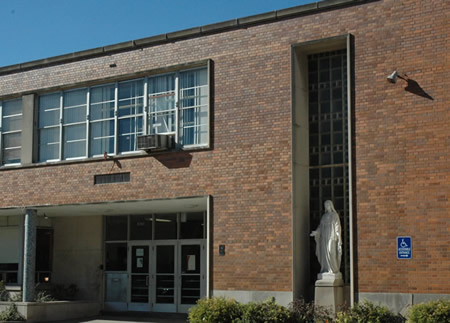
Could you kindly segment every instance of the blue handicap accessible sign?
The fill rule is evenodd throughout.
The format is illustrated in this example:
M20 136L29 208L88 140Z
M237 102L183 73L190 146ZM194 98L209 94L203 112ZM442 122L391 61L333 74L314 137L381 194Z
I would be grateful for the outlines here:
M400 236L402 237L397 237L397 258L400 259L411 259L412 257L412 241L411 237L407 236Z

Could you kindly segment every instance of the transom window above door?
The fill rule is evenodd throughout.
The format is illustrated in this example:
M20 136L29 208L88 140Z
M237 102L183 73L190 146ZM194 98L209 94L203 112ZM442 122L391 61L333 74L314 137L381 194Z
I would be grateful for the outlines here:
M105 153L112 155L125 154L137 151L137 136L148 134L163 134L172 135L178 148L209 147L209 96L208 69L204 67L120 82L41 95L38 108L39 162L77 159L101 156Z

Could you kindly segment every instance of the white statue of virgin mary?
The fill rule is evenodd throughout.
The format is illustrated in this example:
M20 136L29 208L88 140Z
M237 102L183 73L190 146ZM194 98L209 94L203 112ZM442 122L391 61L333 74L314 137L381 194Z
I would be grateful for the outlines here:
M316 246L316 255L321 266L321 270L319 276L320 280L323 274L333 274L335 275L340 273L340 268L342 252L341 226L339 216L334 207L332 201L328 200L324 202L325 212L321 219L320 223L316 230L311 232L311 236L315 238Z

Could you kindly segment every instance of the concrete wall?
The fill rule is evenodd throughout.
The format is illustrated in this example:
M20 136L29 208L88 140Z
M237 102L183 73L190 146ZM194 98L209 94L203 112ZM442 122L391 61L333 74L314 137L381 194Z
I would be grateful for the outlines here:
M101 307L99 302L70 302L63 301L59 302L33 303L27 303L17 302L16 304L18 312L30 323L35 322L43 322L62 321L77 318L91 317L99 314ZM8 308L12 303L0 302L0 312Z
M52 282L56 284L63 284L67 286L71 284L76 284L79 290L76 298L82 300L100 300L102 281L102 272L100 268L103 259L102 248L103 231L102 226L102 216L96 217L60 217L52 218L54 233L54 245Z
M450 300L450 294L427 294L405 293L360 293L357 295L359 301L368 300L374 303L383 305L388 307L392 311L401 313L402 315L406 314L411 305L423 303L435 300L444 299Z

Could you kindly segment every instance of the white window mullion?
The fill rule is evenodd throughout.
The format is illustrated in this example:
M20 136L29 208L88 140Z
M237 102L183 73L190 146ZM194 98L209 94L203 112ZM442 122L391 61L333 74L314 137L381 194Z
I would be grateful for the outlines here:
M90 88L88 88L86 98L87 96L86 109L86 140L85 157L87 158L89 155L89 150L90 146L89 144L90 126L89 121L90 123Z
M62 160L63 158L63 148L64 144L63 133L63 92L61 92L60 95L60 113L59 128L60 126L59 133L60 137L59 152L59 160Z
M179 73L176 73L175 78L175 125L175 144L176 146L179 142L179 131L180 123L179 119L180 115L179 111L180 107L179 100Z
M115 85L115 89L114 108L114 133L114 155L117 155L118 151L118 138L119 134L118 123L118 82L116 82Z
M147 135L149 132L147 128L148 126L149 107L148 104L148 78L145 78L144 83L144 88L143 115L143 130L142 128L143 135ZM136 141L137 143L137 138Z

